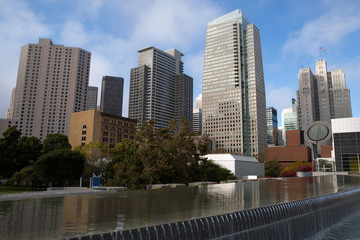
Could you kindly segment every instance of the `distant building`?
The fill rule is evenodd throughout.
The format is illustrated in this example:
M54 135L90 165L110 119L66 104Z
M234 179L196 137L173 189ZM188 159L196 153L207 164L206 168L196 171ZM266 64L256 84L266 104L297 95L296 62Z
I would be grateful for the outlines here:
M6 119L11 119L13 118L13 114L14 106L15 96L16 88L13 88L11 95L10 105L6 116Z
M359 167L360 159L360 117L354 117L352 118L332 119L331 122L332 131L333 147L336 165L336 171L343 171L360 173L360 165Z
M134 139L136 132L136 120L131 119L112 114L106 113L96 110L88 110L83 112L73 113L71 117L69 141L73 148L79 145L84 145L91 142L98 142L102 144L108 145L110 149L114 148L117 143L121 142L125 138L130 140Z
M284 109L283 108L282 115L282 125L283 129L282 134L284 145L287 145L286 134L287 131L290 130L294 130L298 129L297 112L297 107L296 100L294 99L292 99L292 108Z
M104 76L102 79L101 99L100 106L100 110L103 112L120 116L122 116L123 94L124 79L121 77L108 76Z
M21 50L15 94L13 105L13 114L11 124L17 126L17 129L21 131L23 136L34 136L42 140L50 133L61 133L67 135L69 134L70 120L71 113L83 111L86 109L87 97L87 90L89 79L91 53L80 48L68 47L61 45L54 45L50 39L44 39L40 38L38 44L28 44L22 47Z
M300 69L298 77L299 81L299 90L297 91L298 107L298 123L299 129L305 130L307 126L316 121L325 121L329 123L331 119L352 117L351 101L350 96L350 90L346 86L345 75L342 69L327 72L327 64L325 60L321 59L316 64L316 74L313 74L310 68L304 68Z
M245 155L255 155L263 151L267 144L266 108L265 89L260 36L260 30L253 24L248 19L243 12L239 10L235 10L208 23L206 35L206 39L202 95L203 111L203 116L202 133L208 135L216 140L217 147L233 152L240 152Z
M196 108L194 108L193 111L193 119L192 124L193 122L192 129L194 133L201 135L202 133L202 109Z
M179 122L183 117L191 123L192 121L193 97L193 79L183 73L183 63L181 59L182 53L175 49L163 51L154 47L149 47L138 50L138 67L131 69L130 81L129 104L129 118L138 120L137 129L144 123L151 119L155 119L155 128L159 128L168 127L171 120L175 119Z
M272 107L268 107L266 110L267 124L267 144L270 145L279 145L278 140L278 128L277 111L276 109Z
M87 103L86 110L97 109L97 101L98 91L98 87L90 86L88 86Z

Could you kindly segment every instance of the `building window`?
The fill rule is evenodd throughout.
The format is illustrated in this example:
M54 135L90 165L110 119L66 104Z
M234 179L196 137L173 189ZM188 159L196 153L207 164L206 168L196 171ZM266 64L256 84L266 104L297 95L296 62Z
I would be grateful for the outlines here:
M82 130L82 135L86 135L86 130L84 130L83 132Z
M84 126L81 128L86 129L87 128L86 125L82 125Z
M84 141L86 140L86 137L84 135L81 140Z

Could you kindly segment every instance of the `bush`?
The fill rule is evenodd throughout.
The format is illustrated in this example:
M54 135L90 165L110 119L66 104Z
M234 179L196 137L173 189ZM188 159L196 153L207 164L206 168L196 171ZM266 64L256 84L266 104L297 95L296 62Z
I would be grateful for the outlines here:
M290 169L285 168L282 172L281 170L280 177L294 177L296 176L296 172Z
M299 166L297 169L298 172L312 172L312 167L310 166Z

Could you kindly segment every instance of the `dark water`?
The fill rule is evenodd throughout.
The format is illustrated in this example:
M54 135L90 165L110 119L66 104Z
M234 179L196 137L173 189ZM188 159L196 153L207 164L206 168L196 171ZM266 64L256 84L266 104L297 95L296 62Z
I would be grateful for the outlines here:
M360 186L360 178L347 176L324 176L318 177L279 179L268 179L251 182L221 184L197 187L185 187L169 189L130 191L108 194L85 195L11 201L0 201L0 239L58 239L93 233L127 229L186 220L196 218L222 214L270 205L278 203L292 201L324 195L356 188Z

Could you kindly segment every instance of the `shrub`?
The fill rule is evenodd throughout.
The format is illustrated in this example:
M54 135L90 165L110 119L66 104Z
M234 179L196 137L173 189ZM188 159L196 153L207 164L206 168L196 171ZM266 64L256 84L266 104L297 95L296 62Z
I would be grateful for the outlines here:
M280 176L281 177L294 177L296 176L296 172L290 169L285 168L285 169L281 171Z
M310 166L299 166L297 169L297 171L302 172L312 172L312 167Z

